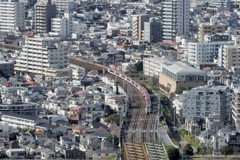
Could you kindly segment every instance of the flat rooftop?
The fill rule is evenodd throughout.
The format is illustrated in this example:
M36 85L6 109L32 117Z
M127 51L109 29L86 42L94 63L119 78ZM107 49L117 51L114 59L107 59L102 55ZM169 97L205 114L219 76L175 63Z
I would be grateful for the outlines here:
M146 143L148 142L140 143L129 143L128 142L124 143L125 160L167 160L168 158L165 152L165 150L162 144L163 143Z

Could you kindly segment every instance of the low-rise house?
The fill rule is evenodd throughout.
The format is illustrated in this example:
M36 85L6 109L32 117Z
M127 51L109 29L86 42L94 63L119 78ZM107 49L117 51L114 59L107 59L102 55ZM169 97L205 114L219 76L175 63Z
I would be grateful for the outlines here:
M62 152L65 159L81 159L79 160L85 159L85 152L82 151L78 149L74 148L72 149L63 149L63 152Z
M9 158L14 159L25 159L26 152L25 149L21 148L17 148L13 149L10 149L6 150L6 154Z
M112 156L115 156L116 158L116 151L106 150L96 150L98 151L94 151L93 158L93 160L98 160L100 158Z

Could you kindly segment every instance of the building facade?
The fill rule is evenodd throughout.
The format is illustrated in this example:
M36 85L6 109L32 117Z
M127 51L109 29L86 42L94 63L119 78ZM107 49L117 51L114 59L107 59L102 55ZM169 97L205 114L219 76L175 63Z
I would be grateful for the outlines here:
M51 0L46 1L48 2L41 2L43 1L38 2L35 6L35 32L38 33L48 33L51 29L51 18L55 18L57 13L56 10L56 5L51 3Z
M75 9L76 9L77 5L73 0L53 0L53 4L55 4L58 12L65 11L65 10L72 11Z
M232 93L232 119L235 126L237 130L240 130L240 84L236 84L232 83L231 85Z
M199 25L198 30L198 41L200 42L204 42L204 36L207 35L214 35L218 33L224 33L226 30L225 25L217 23L216 23L214 19L212 19L211 18L210 23L204 23Z
M223 67L228 70L231 69L232 66L240 66L240 59L239 61L240 55L240 45L224 45L223 50Z
M176 36L179 35L187 35L189 34L189 30L190 20L189 21L190 15L190 1L188 0L165 0L163 1L162 14L162 23L163 40L172 41L176 41Z
M16 30L25 30L25 6L23 2L19 2L15 0L0 0L0 31L3 32L8 32Z
M206 73L203 71L199 69L192 67L185 63L180 61L174 61L176 62L171 61L169 62L167 62L161 63L162 70L160 74L159 75L159 82L161 89L169 93L173 93L182 88L190 88L195 87L202 86L206 84Z
M150 43L154 43L161 42L162 40L161 24L162 23L158 20L154 18L150 18L149 22L144 22L144 40L149 42Z
M227 118L228 119L231 112L230 108L231 104L229 97L230 89L226 86L217 86L205 85L207 86L202 86L194 88L188 91L184 91L183 94L177 95L175 100L173 102L177 114L182 116L185 120L185 122L191 122L195 123L201 119L205 119L207 117L211 115L220 115L220 121L224 122Z
M15 72L17 73L24 72L28 72L46 76L51 77L57 76L58 77L71 77L71 69L67 68L68 64L67 54L65 52L65 48L64 44L60 42L60 38L48 37L34 37L36 38L32 38L26 39L26 40L25 44L21 53L17 60L17 64L15 64Z
M138 40L144 40L144 22L148 22L149 20L149 15L141 14L139 15L132 15L132 35L133 39Z
M196 65L197 63L208 62L214 62L214 59L218 59L221 58L217 56L219 56L219 52L221 52L221 46L229 44L229 45L233 45L234 43L233 41L230 41L226 42L210 42L200 43L198 42L188 43L188 62L193 65Z

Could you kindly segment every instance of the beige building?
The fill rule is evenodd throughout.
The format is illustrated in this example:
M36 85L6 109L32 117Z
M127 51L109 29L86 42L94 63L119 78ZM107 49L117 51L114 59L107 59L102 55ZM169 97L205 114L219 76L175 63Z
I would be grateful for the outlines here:
M141 14L139 15L132 15L132 35L133 39L138 40L144 40L144 22L148 22L149 20L149 16L145 14Z
M199 25L198 30L198 41L200 42L204 42L204 36L207 35L214 35L218 33L224 33L226 30L225 25L221 24L217 24L212 22L213 23L204 23Z
M240 128L240 85L238 84L233 84L232 82L231 87L233 91L232 96L232 118L236 128L238 131Z
M225 45L223 51L223 67L228 70L231 69L232 66L240 66L240 59L239 61L240 55L240 45Z
M68 62L67 53L66 53L64 44L60 41L60 38L48 37L37 37L33 38L30 38L25 40L25 44L21 53L19 57L17 58L14 70L17 74L24 73L31 73L40 75L44 75L48 77L72 77L72 71L68 66Z
M206 73L203 71L193 67L189 66L189 65L179 61L174 62L173 64L172 60L169 64L169 62L165 62L164 64L161 64L162 68L162 72L159 75L159 83L161 87L167 89L169 93L174 93L174 92L182 87L184 88L201 86L206 85L207 78L206 77Z

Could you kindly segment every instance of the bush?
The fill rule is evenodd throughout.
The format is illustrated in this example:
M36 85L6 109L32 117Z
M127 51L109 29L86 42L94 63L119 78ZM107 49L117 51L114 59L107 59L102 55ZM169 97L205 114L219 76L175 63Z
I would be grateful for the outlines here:
M181 129L178 131L181 136L193 147L197 150L201 149L200 148L200 144L199 146L198 142L195 141L188 136L190 135L188 135L186 130L182 129Z
M179 159L180 154L179 153L179 149L172 146L166 146L166 150L169 158L169 160L175 160Z

